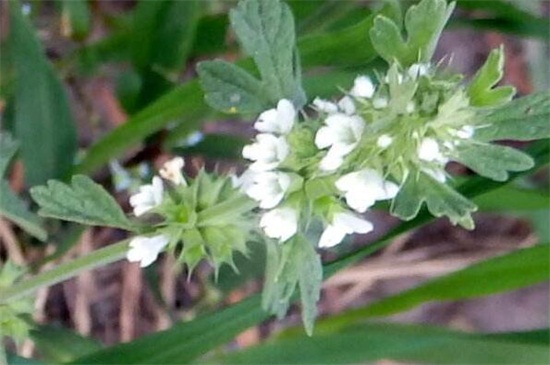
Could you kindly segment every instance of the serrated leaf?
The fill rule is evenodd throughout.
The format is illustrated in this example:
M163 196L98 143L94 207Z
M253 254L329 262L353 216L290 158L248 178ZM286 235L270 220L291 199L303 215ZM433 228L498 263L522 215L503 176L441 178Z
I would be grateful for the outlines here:
M502 106L485 110L480 110L475 116L474 124L479 126L475 134L475 139L482 141L507 140L533 140L546 138L550 138L550 91L546 91L520 98Z
M97 184L85 175L75 175L72 179L70 185L53 180L48 181L47 186L39 186L31 188L30 192L32 197L40 206L39 214L43 216L49 217L95 226L108 226L120 228L132 231L137 227L131 223L115 200L101 185Z
M506 181L509 176L509 171L522 171L527 170L534 166L534 162L531 157L520 151L510 147L490 144L472 143L464 143L456 147L457 156L453 159L465 165L480 175L498 181Z
M411 6L408 10L405 16L404 25L407 32L407 39L402 39L400 27L392 20L382 15L376 16L373 27L369 32L372 43L377 52L390 64L396 61L405 67L409 66L416 62L428 62L433 55L436 45L441 33L451 14L454 9L455 3L447 4L445 0L422 0L419 4Z
M497 49L492 50L485 63L477 72L467 89L467 93L470 99L470 104L474 106L484 106L499 105L507 102L511 100L515 93L515 88L511 86L494 87L501 79L503 75L504 61L504 54L503 45Z
M8 183L4 180L0 180L0 216L5 217L16 224L29 234L42 241L47 240L47 233L43 227L40 218L29 210L23 201L13 193Z
M230 13L231 24L245 52L253 58L261 77L261 87L255 102L248 105L248 109L257 112L263 110L266 105L274 105L281 99L290 99L297 108L301 108L307 101L302 86L300 63L297 52L294 30L294 20L291 12L287 5L277 0L243 0ZM223 63L209 63L209 74L215 74L219 76L227 70L238 76L239 80L229 83L226 77L222 83L218 82L217 86L228 86L227 89L206 88L207 98L210 102L218 101L219 105L212 103L214 107L223 111L231 110L232 104L227 108L227 101L235 100L235 95L246 95L258 87L252 76L243 76L244 71L229 67ZM213 86L211 78L208 82L202 82L206 86ZM209 95L214 92L214 96Z
M205 98L207 103L214 108L227 113L258 113L268 108L267 97L265 97L263 87L261 82L239 67L226 61L218 60L213 61L207 61L199 63L197 68L200 78L201 86L206 92Z
M1 132L0 135L0 178L4 176L11 160L17 151L18 147L18 143L12 139L8 133Z
M298 251L298 265L299 283L302 314L302 319L306 332L310 337L313 333L313 330L318 311L317 308L317 303L319 299L323 277L323 270L320 257L310 242L304 238L300 237L295 244Z
M431 214L437 217L447 216L453 224L459 224L467 229L474 229L474 223L470 214L478 209L475 204L444 183L439 182L424 173L419 173L417 176L410 174L392 203L391 210L392 214L402 219L409 220L415 217L418 213L423 202L426 202L427 207Z
M75 122L72 116L64 87L58 78L53 67L45 57L45 53L28 19L22 15L20 3L16 1L10 1L10 30L7 43L9 55L13 61L17 77L14 102L14 134L20 145L20 153L25 169L25 180L28 185L44 184L48 179L65 177L73 166L77 145Z

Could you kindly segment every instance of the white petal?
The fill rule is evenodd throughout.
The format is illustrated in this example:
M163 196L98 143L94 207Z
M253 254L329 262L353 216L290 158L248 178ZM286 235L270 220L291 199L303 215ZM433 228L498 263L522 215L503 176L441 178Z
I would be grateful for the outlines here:
M180 157L176 157L164 163L162 168L160 169L159 173L163 178L172 182L176 185L182 185L186 184L186 183L181 171L184 166L184 159Z
M277 120L278 114L276 109L270 109L261 113L254 125L255 129L261 132L268 133L273 133L278 131Z
M324 112L330 114L338 112L338 107L336 104L326 100L319 98L314 98L313 103L314 107L319 111Z
M162 203L164 190L163 189L163 183L161 178L157 176L154 176L152 180L152 188L155 205L156 206L160 205Z
M323 149L332 145L335 141L335 136L333 132L332 128L328 127L329 126L324 126L319 129L316 134L315 138L315 142L316 146L320 149Z
M347 234L356 233L364 234L372 231L373 227L372 223L358 217L353 214L347 213L337 213L333 220L334 224L341 226L345 228Z
M260 226L268 237L279 239L283 243L296 234L298 225L298 215L295 209L289 208L277 208L265 213L260 220Z
M266 133L286 134L289 133L293 126L296 115L295 109L292 103L285 99L279 101L276 109L271 109L261 113L254 126L258 131Z
M368 76L360 76L355 79L353 88L351 89L350 94L353 96L358 97L371 98L375 91L374 85L371 80Z
M320 162L319 166L320 170L325 171L332 171L336 170L343 164L344 160L343 156L342 155L335 153L331 153L332 149L323 157L323 158Z
M472 137L473 136L475 131L474 127L469 125L466 125L464 126L456 132L456 135L460 138L464 139L468 139Z
M140 267L146 267L156 260L159 254L169 242L169 238L163 234L151 237L137 236L132 239L129 244L130 249L127 253L127 259L131 262L140 262Z
M338 106L345 114L350 115L354 114L356 112L356 108L352 98L348 97L350 96L345 96L338 102Z
M446 181L446 175L444 170L442 169L427 168L423 168L422 171L433 178L437 181L443 183Z
M319 242L318 247L323 248L327 248L332 247L340 243L344 239L346 232L341 227L330 224L323 232L320 238Z
M415 104L413 101L409 101L411 102L408 102L406 108L406 112L410 114L411 112L412 114L415 110L416 109Z
M372 104L375 109L380 109L384 108L388 106L388 100L389 99L380 97L378 98L373 99Z
M438 160L442 157L438 143L434 139L430 138L424 138L421 143L418 149L418 157L423 160L428 161L433 161Z
M393 142L393 138L387 134L382 134L377 140L377 144L379 147L384 149L390 146Z
M277 109L279 120L279 127L280 133L285 134L289 133L293 127L294 121L296 117L296 111L292 103L286 99L283 99L278 102Z

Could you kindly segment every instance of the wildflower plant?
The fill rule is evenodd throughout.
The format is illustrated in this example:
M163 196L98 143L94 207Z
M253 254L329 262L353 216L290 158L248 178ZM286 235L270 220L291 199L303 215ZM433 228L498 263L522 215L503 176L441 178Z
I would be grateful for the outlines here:
M324 272L319 252L340 244L346 236L370 233L375 227L364 215L379 202L387 202L391 215L406 221L416 217L425 203L428 212L467 229L474 229L475 203L457 191L454 177L445 169L451 160L462 164L481 176L498 181L506 181L512 173L529 169L534 166L533 158L519 150L492 142L505 139L532 140L550 136L549 124L541 117L527 126L518 121L527 113L548 114L548 92L511 103L515 90L509 86L497 86L503 75L504 52L502 47L494 50L472 80L465 81L463 76L452 71L445 60L432 60L438 39L455 6L443 0L423 0L409 8L402 22L382 15L376 16L368 36L376 52L387 64L373 75L358 75L348 90L334 84L334 100L306 94L296 42L294 20L289 7L280 0L241 0L230 14L231 25L243 49L254 61L256 73L224 60L203 61L197 67L207 103L216 110L252 120L256 135L241 151L245 168L240 175L201 171L195 176L185 176L182 156L170 160L128 199L133 213L128 215L103 188L84 175L75 175L69 183L51 180L46 185L32 188L31 193L43 216L95 226L116 227L132 233L122 253L129 260L145 267L154 263L163 251L167 251L191 272L204 259L217 271L226 263L238 271L233 258L236 252L248 255L248 244L263 244L266 248L265 277L261 306L281 318L299 293L304 325L308 334L312 334Z

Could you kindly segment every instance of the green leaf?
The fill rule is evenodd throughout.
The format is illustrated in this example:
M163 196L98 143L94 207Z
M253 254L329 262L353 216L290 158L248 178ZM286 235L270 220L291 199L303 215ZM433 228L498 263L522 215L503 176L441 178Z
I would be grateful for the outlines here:
M453 159L465 165L480 175L498 181L506 181L509 176L508 171L522 171L530 169L534 166L534 162L531 157L520 151L510 147L490 144L472 143L463 143L456 148L457 156Z
M89 33L92 25L92 20L87 0L62 0L62 22L65 35L67 35L77 40L84 40Z
M483 261L447 275L433 279L417 287L380 300L363 308L352 310L324 321L319 322L320 330L326 326L345 326L367 318L390 315L409 310L423 304L434 301L444 301L480 297L513 290L533 285L550 279L550 252L546 244L542 244L512 252Z
M185 364L189 363L198 357L214 348L231 340L237 334L249 327L267 318L268 314L261 309L259 296L255 296L228 308L201 316L191 321L178 323L168 330L142 337L130 343L120 344L75 360L72 364Z
M550 194L539 191L523 189L509 185L510 184L481 195L475 198L474 201L481 211L511 212L539 210L547 208L550 206Z
M263 86L261 82L239 67L226 61L217 60L215 61L208 61L199 63L197 70L199 74L202 88L206 91L205 99L208 104L214 108L227 113L235 113L248 114L259 113L269 108L268 99L265 94Z
M90 225L107 226L116 227L132 231L136 228L128 219L118 204L113 198L101 185L97 184L87 177L83 175L77 175L73 177L70 185L53 180L49 181L47 186L39 186L31 188L30 192L32 197L40 206L39 214L43 216L49 217Z
M416 5L411 6L406 13L404 23L407 34L406 41L402 37L400 27L392 20L382 15L378 15L375 19L373 28L370 31L370 38L375 49L390 65L396 61L405 67L417 62L428 62L432 57L440 35L454 8L455 3L447 4L445 0L423 0Z
M469 85L467 89L467 93L470 99L470 104L474 106L487 106L503 104L511 100L515 93L515 88L511 86L493 87L502 79L504 72L504 52L503 45L497 49L494 49L490 54L484 65L478 71Z
M182 1L158 0L154 1L143 0L138 2L135 12L132 26L134 31L131 43L132 60L138 71L147 68L157 68L166 72L179 72L184 65L195 39L195 33L200 14L200 7L198 1L194 0Z
M541 139L550 137L550 95L550 90L523 97L499 107L480 110L475 116L473 124L478 125L474 138L481 141L507 140L506 139L522 141Z
M4 132L0 132L0 178L4 176L11 160L17 151L18 147L18 143L12 139L10 134Z
M41 325L31 331L30 336L39 351L45 360L51 363L60 363L67 362L99 350L102 348L100 343L88 337L84 337L69 329L58 327Z
M19 197L14 194L9 185L5 180L0 180L0 216L5 217L19 226L25 231L39 240L44 241L47 239L47 233L43 227L40 218L29 210L23 201Z
M201 9L197 0L178 1L166 0L151 1L143 0L138 2L133 19L131 36L129 40L130 52L134 66L142 78L142 86L135 105L142 108L163 94L173 86L181 70L185 65L194 42Z
M423 173L419 173L417 176L410 174L392 203L391 210L392 214L404 220L409 220L415 217L418 213L423 202L426 202L428 210L436 217L447 216L453 224L459 224L468 229L473 229L473 221L471 217L471 213L477 210L476 205L444 183L440 183L431 177Z
M537 344L498 339L487 336L426 326L385 323L370 323L353 326L335 333L317 334L311 338L304 336L292 336L236 352L214 356L215 363L239 364L346 364L373 363L383 360L390 360L407 363L447 364L538 364L546 362L548 355L547 344Z
M300 295L302 310L302 319L306 332L310 337L313 333L313 330L317 313L317 303L319 299L323 277L323 272L321 258L312 245L307 239L302 237L296 241L298 252L296 253L297 257L299 281Z
M70 111L65 91L52 66L48 61L30 23L22 14L19 2L10 0L10 29L7 48L14 65L17 76L14 103L14 134L20 145L20 152L25 168L25 179L28 185L44 184L50 178L64 178L72 167L77 147L75 123Z
M268 93L272 105L282 98L290 99L297 108L301 108L306 102L305 94L302 88L300 63L298 59L295 36L294 20L291 11L287 5L278 0L242 0L230 13L231 24L245 52L253 58L258 68L264 89Z

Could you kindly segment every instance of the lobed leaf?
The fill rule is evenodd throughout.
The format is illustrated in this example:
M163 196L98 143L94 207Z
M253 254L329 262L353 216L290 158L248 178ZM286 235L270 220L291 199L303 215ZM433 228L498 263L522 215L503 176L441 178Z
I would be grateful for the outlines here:
M265 110L269 107L262 83L247 72L239 67L226 61L218 60L214 61L208 61L199 63L197 69L199 75L202 88L206 91L205 99L208 104L217 109L227 113L259 113Z
M374 49L378 52L381 57L391 64L396 61L405 67L417 62L428 62L433 55L436 45L441 33L451 14L454 9L455 3L447 4L445 0L422 0L421 2L410 7L405 16L404 25L407 32L407 39L402 38L400 26L390 19L382 15L378 15L375 19L373 28L369 32Z
M296 244L298 249L296 262L298 266L298 282L300 291L300 295L302 315L302 319L306 333L310 336L312 335L318 311L317 304L320 298L321 287L323 279L323 270L320 256L312 245L305 237L297 240Z
M404 220L409 220L415 217L420 210L422 203L425 202L430 213L437 217L447 216L453 224L459 224L468 229L473 229L474 224L470 214L478 209L476 205L465 197L444 183L439 182L423 173L417 175L411 174L404 183L391 205L391 213L396 216Z
M94 182L89 178L83 175L75 175L72 180L70 185L53 180L49 181L47 186L39 186L31 188L30 192L32 197L40 206L39 214L43 216L90 225L107 226L116 227L132 231L136 228L128 219L118 204L108 192L102 187Z
M520 141L541 139L550 137L550 91L544 91L520 98L504 105L493 108L480 110L475 116L474 124L478 126L475 135L476 140L484 141L505 140L507 139Z
M296 107L300 108L307 102L301 83L301 70L296 45L293 16L287 5L277 0L243 0L230 13L231 24L243 48L254 60L260 74L261 81L257 80L243 70L222 61L205 61L199 67L200 77L206 76L202 83L207 95L207 102L216 109L227 112L233 112L238 111L240 107L255 113L265 110L265 105L274 105L281 99L285 98L291 100ZM256 98L252 93L256 90Z
M534 161L530 156L516 149L510 147L490 144L472 143L463 143L457 147L456 151L457 155L455 160L465 165L480 175L498 181L506 181L509 176L509 171L522 171L530 169L534 166Z
M42 241L47 240L47 232L42 226L40 218L29 210L24 201L14 194L9 185L5 180L0 180L0 215L8 219L16 224L29 234Z
M515 93L515 88L511 86L493 87L502 79L504 72L504 52L503 45L497 49L494 49L490 54L484 65L480 68L467 88L467 94L470 99L470 104L474 106L484 106L501 105L511 100Z

